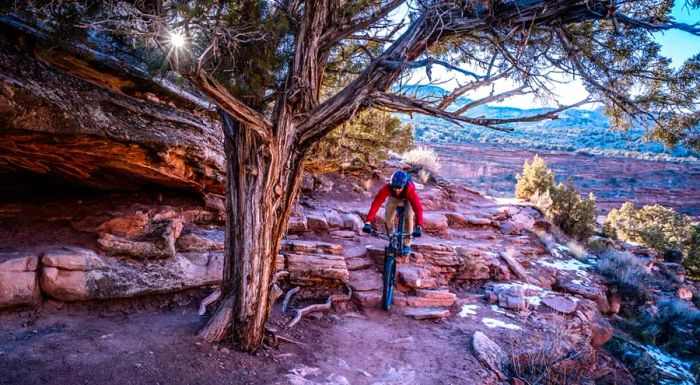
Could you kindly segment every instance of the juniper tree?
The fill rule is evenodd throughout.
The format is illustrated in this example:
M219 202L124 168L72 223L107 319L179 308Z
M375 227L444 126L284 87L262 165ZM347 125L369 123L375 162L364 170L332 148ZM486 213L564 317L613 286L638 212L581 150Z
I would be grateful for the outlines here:
M425 114L445 119L455 125L472 124L504 131L507 123L555 118L568 105L530 117L507 119L467 116L468 111L477 106L527 92L550 97L551 85L566 74L582 79L592 97L573 106L593 100L604 104L614 127L645 126L650 134L671 144L683 143L699 150L698 103L700 58L696 55L677 70L661 55L652 33L677 28L699 36L700 26L676 23L670 16L673 0L418 0L313 0L183 1L153 0L126 2L56 2L36 2L36 7L10 11L20 14L36 9L34 20L44 21L72 6L78 12L77 21L68 27L122 36L142 60L157 58L169 64L166 71L175 71L219 108L224 133L227 168L226 208L227 217L222 304L200 334L213 341L229 336L245 350L255 350L262 345L265 323L270 314L275 260L285 233L292 203L299 189L303 163L313 145L339 125L368 108ZM408 73L424 70L428 76L437 65L451 69L461 84L450 94L440 98L424 99L400 91ZM496 93L460 106L451 106L460 97L505 78L517 84L511 91ZM188 47L175 58L174 37L182 38ZM690 1L688 7L698 7L698 1Z

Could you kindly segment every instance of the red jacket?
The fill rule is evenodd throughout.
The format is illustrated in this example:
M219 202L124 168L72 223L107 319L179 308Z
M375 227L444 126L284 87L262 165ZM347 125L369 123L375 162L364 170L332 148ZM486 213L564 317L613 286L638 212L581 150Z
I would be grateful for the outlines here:
M402 192L400 196L395 195L393 190L389 184L384 185L378 192L372 203L370 210L367 216L367 222L371 223L374 221L376 214L381 206L388 197L391 196L398 199L405 199L409 201L417 219L417 225L422 226L423 224L423 210L422 205L418 196L413 182L409 182Z

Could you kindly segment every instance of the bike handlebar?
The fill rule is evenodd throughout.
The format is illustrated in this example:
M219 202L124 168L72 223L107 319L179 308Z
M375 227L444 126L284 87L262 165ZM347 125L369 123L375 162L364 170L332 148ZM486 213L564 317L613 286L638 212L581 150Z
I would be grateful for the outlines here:
M404 233L392 232L391 233L379 231L375 229L374 228L371 234L370 232L370 235L375 236L385 236L388 238L401 235L403 239L404 238L413 238L412 234L408 233Z

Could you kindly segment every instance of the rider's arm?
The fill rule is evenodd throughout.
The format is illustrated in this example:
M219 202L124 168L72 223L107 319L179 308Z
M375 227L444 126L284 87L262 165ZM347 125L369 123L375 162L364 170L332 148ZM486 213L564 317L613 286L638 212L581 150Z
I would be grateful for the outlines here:
M423 226L423 210L421 202L415 189L415 185L411 182L408 187L406 193L406 197L410 203L416 217L416 221L418 226Z
M384 185L378 192L373 201L371 207L367 216L366 222L371 223L373 222L378 211L381 206L390 194L390 188L388 184Z

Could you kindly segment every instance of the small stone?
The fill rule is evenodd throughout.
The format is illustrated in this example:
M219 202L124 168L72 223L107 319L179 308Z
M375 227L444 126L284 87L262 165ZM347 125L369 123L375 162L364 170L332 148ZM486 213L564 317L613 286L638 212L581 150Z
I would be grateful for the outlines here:
M678 289L677 294L679 298L686 300L692 300L693 296L693 294L692 290L686 287L682 287Z
M553 310L565 314L570 314L575 312L577 303L565 297L559 296L549 296L542 299L542 303L544 304Z

